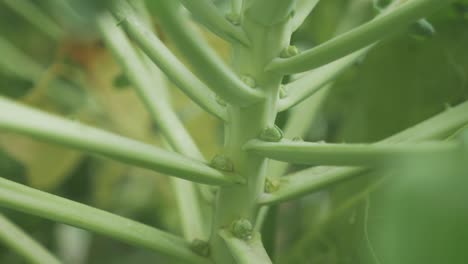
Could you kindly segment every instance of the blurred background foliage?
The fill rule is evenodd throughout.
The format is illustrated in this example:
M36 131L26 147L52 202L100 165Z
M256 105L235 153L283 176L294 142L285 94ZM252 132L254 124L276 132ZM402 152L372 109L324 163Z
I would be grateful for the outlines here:
M468 263L468 230L465 224L468 220L466 154L454 157L445 157L429 162L405 162L397 171L377 173L391 173L391 179L377 185L375 172L335 186L300 200L276 206L270 212L264 228L264 242L275 263L403 263ZM153 123L117 65L101 41L93 23L93 17L105 7L106 1L70 1L70 6L51 0L5 0L0 3L0 94L44 110L164 147L157 125ZM468 99L468 1L458 1L428 18L437 32L432 36L423 36L410 29L390 36L336 81L305 139L310 141L323 140L330 142L371 142L384 138ZM174 198L169 180L163 175L10 134L0 133L0 176L125 216L174 233L180 233ZM3 209L1 211L68 263L170 263L161 256L71 227ZM191 102L161 75L156 85L168 87L175 108L207 158L213 156L222 145L222 124ZM330 38L338 31L346 30L340 22L359 0L326 0L321 2L293 38L293 43L302 49L310 48ZM229 58L228 46L211 34L198 28L223 58ZM359 11L361 15L349 24L362 23L375 14L370 0L359 1L365 3ZM23 263L22 259L0 245L0 263ZM37 9L46 14L48 23L36 23L39 18L30 15ZM215 1L222 12L227 12L228 0ZM277 122L282 126L290 116L288 112L279 115ZM161 29L154 23L160 38L172 48Z

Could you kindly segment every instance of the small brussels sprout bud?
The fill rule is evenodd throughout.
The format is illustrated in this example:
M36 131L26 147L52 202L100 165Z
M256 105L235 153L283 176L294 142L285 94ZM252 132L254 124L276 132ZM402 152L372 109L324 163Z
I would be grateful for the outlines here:
M251 222L247 219L242 219L237 220L232 223L231 227L231 231L234 236L238 238L246 241L251 239L252 237L253 230L253 226Z
M288 93L286 86L282 85L281 84L279 91L279 98L282 99L287 97Z
M296 142L300 142L303 141L303 138L299 136L296 136L292 138L292 141Z
M290 45L281 52L280 57L283 58L289 58L294 56L300 53L296 46L292 45Z
M424 40L429 38L435 35L435 30L433 26L425 19L421 19L411 25L410 28L410 35L414 38Z
M241 21L241 17L240 14L232 12L227 14L226 14L225 18L232 24L238 26L236 25L240 25Z
M373 0L373 5L376 10L380 12L384 10L387 7L394 1L392 0Z
M118 27L122 26L125 21L126 23L127 18L123 18L119 20L118 20L116 24L117 28Z
M354 63L355 66L361 66L364 62L367 56L367 53L366 53L362 55L357 58Z
M130 85L131 87L131 83L126 74L122 72L123 73L118 74L113 80L113 86L118 89L124 89L129 87Z
M291 10L291 12L289 14L289 18L291 18L295 17L296 13L296 11L295 10Z
M233 172L234 171L234 167L233 163L227 156L223 155L216 155L212 160L210 164L210 166L216 169L223 171L229 172Z
M242 75L244 76L241 76L241 81L247 85L248 86L252 88L255 88L256 87L256 83L255 79L254 79L250 76L246 75Z
M191 243L190 247L192 250L192 251L201 256L208 257L210 254L210 250L209 243L203 240L198 239L194 239Z
M259 139L269 142L278 142L282 139L284 134L283 132L278 126L274 125L274 127L269 127L263 130L264 131L260 134Z
M221 96L216 95L215 99L218 104L225 107L226 105L227 107L227 104L225 100L220 97Z
M272 193L276 191L280 188L280 180L276 178L266 178L265 182L264 191L267 193Z

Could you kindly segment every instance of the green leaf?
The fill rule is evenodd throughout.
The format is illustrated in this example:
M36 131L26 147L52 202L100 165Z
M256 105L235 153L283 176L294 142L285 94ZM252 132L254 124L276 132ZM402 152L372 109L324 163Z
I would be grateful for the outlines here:
M446 263L463 264L468 257L468 253L463 248L468 242L468 232L463 223L468 222L468 214L466 210L466 201L468 197L464 188L468 183L466 176L466 155L440 157L423 163L414 162L403 165L399 171L396 178L389 182L379 195L375 195L370 208L369 237L376 255L382 263L392 263L397 262L402 264L419 263L435 264L440 263Z
M291 199L309 194L326 187L346 180L352 177L361 175L369 169L361 167L330 167L318 166L297 172L286 177L287 179L277 191L271 194L266 194L258 201L261 205L277 203L282 201ZM468 111L468 101L456 107L450 109L418 124L379 142L386 144L390 143L409 142L418 142L426 140L445 139L462 127L468 125L468 115L464 114Z
M22 97L28 93L31 89L33 87L33 83L31 81L6 73L5 73L0 70L0 87L2 87L0 90L0 95L1 95L9 97L14 98L14 99Z
M370 142L379 140L429 117L451 105L455 105L468 99L468 52L465 48L468 44L468 37L465 23L454 18L437 20L434 17L433 22L439 31L434 37L426 41L415 41L404 33L372 50L361 65L347 72L336 82L326 105L328 116L333 118L336 126L329 137L328 141L339 142Z
M411 23L428 15L455 0L448 0L444 1L436 0L412 0L397 7L376 17L375 19L318 46L297 56L286 59L276 59L267 66L266 70L271 71L285 73L298 73L313 69L331 62L355 51L363 48L386 37L393 32L395 32Z
M26 175L27 171L27 169L23 164L8 153L2 148L0 148L0 175L4 176L5 177L11 177L8 179L21 183L26 183L27 181Z

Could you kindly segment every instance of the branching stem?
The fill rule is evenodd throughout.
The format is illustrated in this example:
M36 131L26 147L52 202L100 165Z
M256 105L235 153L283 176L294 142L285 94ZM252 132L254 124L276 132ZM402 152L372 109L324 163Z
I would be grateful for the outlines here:
M165 173L178 177L202 183L219 185L226 184L230 185L244 180L234 175L228 175L216 170L201 162L134 140L69 120L51 115L41 111L21 105L7 99L0 97L0 129L33 137L47 142L54 143L84 151L109 157L120 161Z
M229 248L238 264L248 264L252 263L261 264L270 264L272 263L270 259L263 246L260 235L257 231L252 236L252 238L247 241L234 237L229 231L225 230L220 230L219 234L223 239Z
M157 251L175 258L191 263L206 264L210 263L208 260L193 253L190 248L189 243L180 238L137 222L97 209L69 200L0 178L0 205L11 209L25 212L59 222L78 227L111 237L130 244Z
M286 15L282 21L276 21L273 26L268 22L268 18L277 19L271 12L280 11L285 12L283 8L275 9L273 5L284 6L289 6L289 1L269 1L270 13L260 19L262 10L258 7L247 6L243 15L243 26L251 42L250 46L246 47L242 45L234 46L233 67L239 75L248 77L258 90L265 94L265 99L246 107L233 105L228 107L229 119L225 129L225 153L233 162L235 172L247 179L246 186L219 188L216 204L212 238L210 242L213 250L213 257L216 263L234 263L234 260L225 245L222 239L217 235L219 230L228 227L235 219L242 218L254 223L257 217L258 208L256 201L264 189L266 166L266 159L243 150L242 146L247 142L260 136L264 130L270 127L274 127L278 97L282 76L275 73L271 74L263 71L265 65L284 50L289 44L291 34L290 17Z
M273 204L303 196L336 183L344 181L352 177L360 175L368 169L357 167L345 167L341 168L333 167L323 167L313 167L287 176L287 180L280 186L279 190L270 194L264 194L259 201L260 204ZM385 144L407 142L419 142L423 141L448 138L454 132L468 123L468 102L465 102L403 131L379 142Z
M152 79L152 75L161 73L152 71L149 66L144 63L144 57L139 56L121 29L117 27L115 19L109 14L103 14L98 21L102 34L107 43L131 80L154 121L158 124L164 137L168 141L171 148L184 155L204 162L204 158L188 132L171 107L167 97L161 96L162 88L158 89L153 85ZM203 219L195 185L193 183L180 179L174 179L173 180L177 197L179 212L181 216L182 228L186 238L190 240L206 238L203 229Z
M411 0L395 7L393 11L383 13L375 19L357 28L332 39L312 49L294 57L285 59L281 58L275 59L266 69L270 71L280 72L286 74L302 72L327 64L344 56L352 52L360 49L388 36L393 32L403 29L411 23L428 15L440 8L454 1L455 0Z
M192 99L207 111L223 118L224 111L214 100L215 96L205 84L201 81L181 62L172 53L139 17L136 16L128 4L121 6L117 6L113 13L125 28L127 32L137 43L140 47L148 56L166 75L171 81Z
M207 0L180 0L187 9L200 21L208 28L221 37L230 41L233 42L237 41L245 45L249 45L249 41L245 33L242 28L235 25L226 19L224 15L217 9L211 1Z
M205 82L209 88L222 98L226 102L237 105L246 106L255 103L262 99L263 95L260 91L254 89L245 84L226 64L206 43L199 41L199 37L190 30L190 24L186 17L180 11L180 7L175 1L169 0L162 0L154 3L157 7L159 20L171 39L173 39L180 52L188 59L188 63L193 66L193 70L201 80ZM138 23L137 18L128 14L117 15L126 21L124 24L127 30L151 57L151 53L156 53L155 46L147 39L149 32L143 32L137 27Z

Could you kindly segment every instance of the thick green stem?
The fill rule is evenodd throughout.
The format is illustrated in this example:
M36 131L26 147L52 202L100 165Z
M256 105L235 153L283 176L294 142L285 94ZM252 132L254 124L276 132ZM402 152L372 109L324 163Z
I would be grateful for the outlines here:
M277 93L271 93L270 100L247 108L231 107L230 111L231 117L231 121L226 127L226 154L233 161L235 172L247 179L247 184L241 187L225 188L220 188L217 199L213 235L217 234L216 230L228 227L235 219L242 218L246 218L253 222L255 221L257 208L256 201L259 195L263 192L264 184L266 159L242 150L242 145L251 139L257 137L261 133L263 129L274 124L276 101ZM216 254L224 251L218 248L224 246L216 236L212 245L215 260L219 263L229 263L225 256L218 256ZM275 86L279 88L279 80Z
M225 230L220 230L219 234L223 239L226 243L233 255L235 259L237 264L248 264L252 263L261 264L270 264L272 263L270 259L263 246L260 234L257 231L253 234L251 239L247 241L237 238L229 232Z
M312 11L319 2L321 0L298 0L297 3L297 10L295 14L292 22L292 26L294 31L298 29L303 23L304 21Z
M263 72L264 67L269 60L279 55L289 44L291 29L289 15L282 21L273 25L267 25L258 22L258 17L251 18L256 15L251 11L244 14L243 26L251 42L249 47L238 45L234 47L233 65L236 72L241 76L250 80L252 86L263 93L265 99L247 107L229 106L229 121L226 125L225 148L225 153L233 162L235 172L247 179L247 184L239 188L237 187L220 188L218 192L211 242L214 260L218 263L233 263L234 261L224 243L217 234L220 229L227 228L234 221L240 218L247 219L254 223L258 212L257 199L264 189L266 166L266 159L246 151L242 149L243 144L258 137L266 128L274 126L277 111L278 95L282 77L281 75Z

